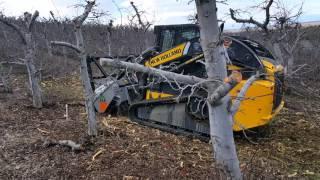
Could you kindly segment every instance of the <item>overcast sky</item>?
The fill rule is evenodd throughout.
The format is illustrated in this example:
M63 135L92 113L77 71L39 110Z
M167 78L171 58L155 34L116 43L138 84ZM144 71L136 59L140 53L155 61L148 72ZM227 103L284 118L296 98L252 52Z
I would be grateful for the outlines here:
M146 18L154 24L175 24L188 23L188 15L194 14L195 10L194 2L188 4L189 0L133 0L140 10L146 10ZM72 5L83 3L83 0L0 0L0 9L5 15L12 16L20 16L26 11L30 11L39 10L42 17L49 17L49 11L53 11L57 17L73 17L81 12L81 8L76 8ZM261 13L257 10L250 8L262 0L229 0L228 5L218 5L218 14L219 18L225 20L227 29L240 27L232 21L227 14L229 8L248 10L258 19L263 19L263 13ZM121 18L124 25L128 20L128 13L132 12L130 5L130 0L97 0L100 9L109 12L111 15L103 20L107 21L111 18L115 20L116 23L121 23ZM291 9L298 9L302 2L304 2L303 11L303 16L301 17L301 21L316 21L320 20L320 0L283 0L287 7ZM120 7L122 14L122 19L118 9Z

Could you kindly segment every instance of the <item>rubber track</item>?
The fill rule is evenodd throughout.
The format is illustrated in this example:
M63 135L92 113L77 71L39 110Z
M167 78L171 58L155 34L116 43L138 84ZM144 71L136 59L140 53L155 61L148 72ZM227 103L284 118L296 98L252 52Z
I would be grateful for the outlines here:
M173 104L186 103L187 101L187 97L185 97L181 99L180 98L179 103L174 99L151 100L148 100L140 101L131 105L129 108L129 117L131 121L136 122L142 125L158 129L167 132L178 135L183 135L188 137L195 138L205 141L209 141L210 137L206 134L195 132L197 131L192 131L176 126L155 121L148 119L141 119L136 116L136 110L141 107L145 107L149 108L156 107L164 105Z

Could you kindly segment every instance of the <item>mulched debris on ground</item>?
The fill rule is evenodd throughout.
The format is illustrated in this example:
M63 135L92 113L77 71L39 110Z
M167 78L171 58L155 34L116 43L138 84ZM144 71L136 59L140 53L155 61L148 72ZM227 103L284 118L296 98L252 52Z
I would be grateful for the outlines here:
M86 137L86 124L85 111L82 100L81 85L77 78L67 78L44 81L42 85L45 91L47 102L44 108L40 110L31 107L30 95L26 91L24 80L17 78L14 82L14 89L13 94L0 94L0 179L87 179L91 178L102 179L140 179L179 178L204 179L221 176L214 166L211 145L207 142L174 135L133 123L124 117L113 117L99 116L99 135L95 138ZM315 100L292 97L287 97L287 105L271 125L267 128L268 132L264 136L248 133L251 143L243 135L237 135L236 140L241 166L246 179L273 178L285 179L289 178L320 179L320 106ZM81 144L81 148L73 149L67 146L51 142L58 142L62 140L69 140L77 144ZM65 104L69 104L69 119L65 117Z

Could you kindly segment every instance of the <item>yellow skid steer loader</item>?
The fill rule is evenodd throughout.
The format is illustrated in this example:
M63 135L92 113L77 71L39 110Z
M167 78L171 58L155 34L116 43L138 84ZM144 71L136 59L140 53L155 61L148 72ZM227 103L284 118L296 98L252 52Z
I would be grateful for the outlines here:
M115 76L105 72L105 69L98 63L104 58L92 57L88 57L89 73L92 80L92 87L95 91L95 106L97 111L101 113L117 110L129 116L130 120L149 126L174 133L178 133L195 136L204 137L209 137L209 127L208 113L206 103L207 92L200 87L195 90L185 89L182 93L175 84L160 80L160 78L146 74L136 73L129 74L122 70ZM241 82L232 89L229 95L234 99L248 78L255 74L260 73L259 80L255 81L246 93L238 111L235 116L234 131L238 131L262 126L270 123L273 117L280 111L283 106L283 84L284 78L282 65L278 64L270 52L260 44L252 40L243 37L235 36L227 36L223 38L223 43L227 53L229 61L227 65L229 74L235 70L241 72L243 78ZM182 74L196 76L205 79L207 75L204 64L204 58L200 42L200 37L199 26L192 24L185 25L175 25L155 26L154 30L156 37L156 46L145 51L138 57L130 57L125 60L127 61L139 63L147 67L151 67ZM98 77L93 74L92 62L101 70L102 76ZM179 101L175 100L179 95Z

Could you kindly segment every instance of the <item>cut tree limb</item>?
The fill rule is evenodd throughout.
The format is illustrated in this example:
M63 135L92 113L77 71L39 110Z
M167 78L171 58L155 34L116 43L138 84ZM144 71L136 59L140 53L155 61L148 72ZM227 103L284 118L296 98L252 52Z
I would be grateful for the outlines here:
M101 58L105 64L105 65L110 66L117 68L121 68L128 69L135 71L158 76L162 77L166 77L168 79L173 81L177 81L183 83L193 85L198 83L207 81L208 80L204 79L193 76L184 75L171 72L165 71L159 69L147 67L136 63L132 63L116 60L105 58Z
M58 143L60 145L69 147L74 151L78 150L82 150L83 149L81 145L82 144L78 144L73 141L69 140L59 140Z
M12 64L19 65L27 65L23 62L17 61L3 61L5 62L0 62L0 65L3 65L1 64L6 65Z
M211 104L213 104L217 102L228 94L232 88L236 86L242 79L242 77L241 73L237 71L233 71L231 75L227 78L226 78L224 83L217 88L208 98L207 101Z
M207 88L208 84L212 83L211 81L193 76L186 75L174 73L175 72L170 72L159 69L148 67L135 63L133 63L122 61L106 58L101 58L101 59L105 64L105 65L116 68L121 68L137 72L139 72L147 74L165 78L166 80L170 80L179 83L191 85L197 85L201 84L205 87ZM234 72L227 78L229 82L225 82L219 85L218 86L207 100L210 104L214 104L220 100L229 93L232 88L240 82L242 77L241 76L240 72Z
M92 161L95 161L97 157L103 153L103 152L107 150L104 149L100 149L99 151L95 153L92 157Z
M54 146L57 145L64 146L68 147L72 149L72 151L79 151L84 150L84 149L81 144L78 144L71 140L57 140L59 141L54 140L46 139L43 144L44 147Z
M258 74L256 75L254 75L249 78L243 86L237 96L233 102L232 107L231 105L230 112L232 116L234 116L238 110L243 99L244 99L245 95L249 88L252 84L255 80L256 81L259 76Z

